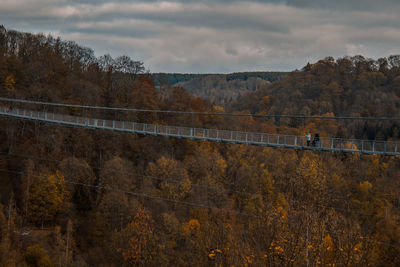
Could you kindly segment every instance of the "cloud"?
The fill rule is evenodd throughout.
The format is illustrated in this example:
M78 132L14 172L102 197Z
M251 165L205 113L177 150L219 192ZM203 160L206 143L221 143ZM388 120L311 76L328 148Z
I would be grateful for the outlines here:
M226 0L144 1L37 0L34 4L27 0L0 0L0 13L1 21L6 27L23 31L59 34L63 39L72 40L94 49L98 56L109 52L114 56L125 54L144 62L151 71L176 72L227 72L253 70L290 70L327 56L339 56L362 53L366 56L376 58L400 53L400 21L398 17L399 5L395 0L383 0L379 1L365 0L354 1L302 0L230 1Z
M358 11L377 11L388 10L399 9L399 2L396 0L381 0L377 1L375 0L333 0L335 1L329 0L286 0L285 3L289 5L304 8L324 9L335 10Z

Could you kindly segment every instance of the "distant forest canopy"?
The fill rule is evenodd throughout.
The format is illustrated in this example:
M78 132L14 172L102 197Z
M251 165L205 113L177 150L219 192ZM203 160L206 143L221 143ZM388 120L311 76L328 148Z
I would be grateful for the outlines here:
M335 59L328 57L313 64L308 63L302 70L289 73L285 79L274 83L267 88L262 88L256 92L250 92L241 98L233 105L237 110L248 109L253 113L260 112L271 114L289 114L318 115L332 112L336 115L353 116L399 116L400 80L400 55L394 55L376 60L370 59L360 55ZM268 105L253 102L256 98L260 100L268 95Z
M370 117L400 117L400 55L394 55L376 60L370 59L360 55L352 57L345 57L336 59L328 57L313 64L307 64L302 70L290 72L284 80L275 82L254 92L249 92L236 100L228 107L232 111L241 111L245 110L251 113L268 114L309 115ZM333 134L337 136L353 136L357 138L375 139L400 138L400 128L399 121L378 122L350 121L342 121L340 129ZM302 123L298 120L293 122L296 128Z
M162 94L171 89L171 87L176 86L182 87L190 93L203 98L216 105L225 105L233 100L249 91L254 91L269 85L271 82L283 79L289 73L283 72L240 72L242 73L222 74L200 74L158 73L152 74L157 88Z
M216 74L218 73L212 74L213 73L207 74L200 74L168 73L152 73L151 76L153 77L155 85L158 86L161 84L167 84L172 86L182 82L187 82L191 80L198 79L206 78L208 76L218 76L227 80L225 81L237 80L246 81L250 78L259 78L267 81L272 82L283 79L289 72L265 72L239 72L228 74Z
M400 266L400 158L261 147L179 139L62 126L0 116L0 266L307 266ZM96 59L91 49L50 36L28 34L0 28L0 96L63 103L120 107L208 112L267 113L326 115L399 116L399 58L395 56L374 61L361 57L334 59L328 58L289 74L286 78L256 89L223 106L214 105L189 93L181 87L173 87L162 92L155 87L152 77L145 72L144 63L125 56L114 58L108 55ZM342 122L333 120L259 119L252 117L231 117L119 112L58 107L22 106L28 108L91 117L171 125L304 135L305 130L323 135L385 139L397 139L399 132L397 122ZM252 76L247 81L234 79L226 82L248 83L261 78ZM0 105L10 105L4 101Z

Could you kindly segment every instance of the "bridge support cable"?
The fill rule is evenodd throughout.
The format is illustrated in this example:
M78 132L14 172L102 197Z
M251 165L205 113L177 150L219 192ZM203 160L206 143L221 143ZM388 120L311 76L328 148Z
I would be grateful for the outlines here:
M304 127L306 119L316 119L339 120L350 120L373 121L400 121L400 117L368 117L346 116L332 116L310 115L297 115L275 114L266 114L244 113L226 113L204 112L187 111L169 110L161 110L147 109L131 108L111 107L99 106L79 105L48 102L8 98L0 97L0 101L6 102L48 106L74 108L86 110L92 109L99 110L125 111L130 112L141 112L156 113L179 114L194 115L211 116L234 117L243 117L266 118L288 118L299 119L303 121L303 127Z
M335 152L348 153L372 154L390 156L399 156L398 146L398 142L371 140L347 139L325 137L321 137L317 146L306 146L304 141L305 137L301 136L263 133L247 132L224 130L215 129L193 128L176 126L149 124L126 121L108 120L96 118L91 118L46 112L42 112L16 108L11 110L2 106L0 109L0 116L4 116L56 124L91 129L96 129L117 131L148 135L171 137L204 141L223 142L237 144L245 144L272 147Z

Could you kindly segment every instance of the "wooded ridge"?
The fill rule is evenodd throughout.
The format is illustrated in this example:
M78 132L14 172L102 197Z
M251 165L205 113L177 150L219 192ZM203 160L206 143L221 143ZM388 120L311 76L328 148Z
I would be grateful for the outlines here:
M245 145L204 142L51 125L44 123L0 117L0 266L294 266L367 266L400 266L400 158L256 147ZM0 97L80 105L162 110L302 115L400 117L400 57L396 56L374 60L360 56L335 59L327 58L290 73L284 77L230 101L210 101L191 94L181 87L173 87L163 91L156 87L152 76L146 72L144 63L125 56L114 58L109 55L96 58L92 50L59 38L7 30L3 26L0 30ZM304 135L308 132L325 137L365 137L377 140L399 140L399 129L397 121L350 121L291 118L224 117L188 114L172 114L108 110L28 104L24 103L25 108L77 116L166 125ZM2 101L1 105L19 108L23 105Z

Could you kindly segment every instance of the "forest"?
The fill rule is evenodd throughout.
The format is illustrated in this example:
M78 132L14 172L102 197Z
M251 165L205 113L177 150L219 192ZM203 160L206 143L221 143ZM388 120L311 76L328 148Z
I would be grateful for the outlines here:
M157 85L163 84L167 84L173 86L179 83L183 82L187 82L195 79L199 79L206 78L210 75L214 75L218 76L227 81L236 80L241 80L245 81L251 78L259 78L267 81L272 82L283 79L287 74L286 72L235 72L237 73L225 74L193 74L171 73L152 73L151 75L156 87Z
M250 91L254 91L267 86L272 82L284 79L288 73L284 72L239 72L241 73L221 74L190 74L168 73L155 73L151 75L155 84L155 88L162 94L172 90L175 87L183 87L186 91L195 96L198 96L215 105L225 105L230 103L238 97L245 94Z
M69 127L0 117L0 266L400 266L400 160L396 157L321 152L204 142ZM190 93L180 86L164 91L157 90L151 74L147 73L144 63L125 56L114 58L109 55L95 57L92 49L48 35L24 33L0 27L0 97L83 105L205 112L224 112L262 114L289 114L376 117L400 117L400 55L374 60L359 56L334 59L329 57L288 74L283 78L244 94L231 102L216 104ZM275 133L294 133L303 135L307 131L327 136L384 140L400 140L399 126L397 121L374 122L309 119L269 119L252 117L233 117L96 110L35 105L23 105L28 108L84 116L161 124ZM3 101L2 106L11 104Z

